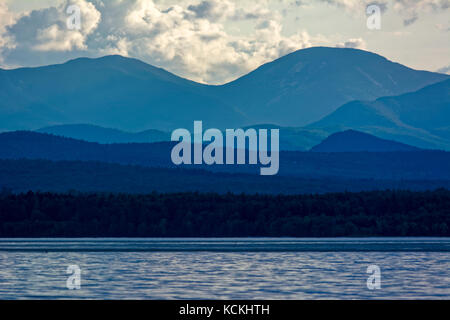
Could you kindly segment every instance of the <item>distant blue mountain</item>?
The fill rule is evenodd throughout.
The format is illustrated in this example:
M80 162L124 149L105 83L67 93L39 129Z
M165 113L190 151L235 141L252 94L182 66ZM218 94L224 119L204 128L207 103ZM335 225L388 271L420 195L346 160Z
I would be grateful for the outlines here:
M373 53L356 49L315 47L294 52L272 62L265 64L254 71L230 83L218 88L218 93L228 105L237 106L244 115L254 123L271 123L283 126L302 126L318 120L332 112L345 103L355 100L374 100L380 97L396 95L418 90L426 86L449 78L448 75L413 70Z
M124 131L115 129L86 124L60 125L47 127L36 130L36 132L49 134L91 142L95 142L104 144L115 143L150 143L155 142L170 141L171 137L170 133L152 129L134 133ZM260 129L280 129L280 150L289 151L304 151L309 150L312 146L316 145L329 135L327 131L303 128L283 127L267 124L265 125L258 125L242 128L245 130L249 128Z
M389 152L404 151L402 152L411 151L419 151L420 149L409 145L389 140L381 139L369 134L364 133L353 130L347 130L347 131L336 133L331 135L319 144L310 150L314 152Z
M170 141L170 135L169 133L157 130L148 130L136 133L125 132L117 129L105 128L99 126L83 124L75 124L73 125L63 125L47 127L38 130L36 132L52 134L58 136L66 137L91 142L95 142L104 144L115 143L150 143L155 142Z
M126 164L145 164L153 166L163 166L168 167L172 166L170 159L170 151L175 143L169 142L145 143L103 144L102 144L73 139L50 134L27 131L17 131L13 132L0 133L0 159L45 159L55 161L70 160L89 161L112 162Z
M262 123L270 123L282 126L298 127L320 119L345 103L354 100L371 100L384 96L406 93L449 78L442 74L413 70L370 52L352 49L316 47L298 51L264 65L252 72L230 83L219 86L208 86L181 78L162 69L151 66L138 60L116 56L108 56L96 59L79 58L63 64L36 68L23 68L12 70L0 70L0 131L15 130L32 130L55 125L84 123L134 132L150 129L170 131L176 128L191 128L194 120L203 120L205 127L233 128Z
M245 130L251 128L258 130L259 129L279 129L279 144L280 150L285 151L308 151L314 146L318 144L330 135L327 131L320 129L311 129L303 127L283 127L275 125L267 124L261 125L255 125L242 128Z
M282 151L279 156L280 162L280 169L279 176L303 177L314 179L330 178L355 179L408 180L450 180L450 152L434 151L419 151L406 152L338 152L334 153L314 152L302 152ZM33 132L20 131L0 133L0 159L26 159L60 161L82 161L112 163L127 165L135 165L148 167L171 168L177 167L171 161L170 153L176 142L142 143L112 144L101 144L88 142L46 134ZM259 175L259 165L204 165L200 166L186 165L179 168L186 169L200 169L220 173L233 173Z
M245 121L243 116L207 92L208 87L176 76L166 71L144 63L138 60L116 56L107 56L102 58L94 59L81 58L62 64L36 68L24 68L12 70L0 70L0 130L35 129L53 125L85 123L135 132L150 129L172 129L180 127L191 127L194 120L203 120L206 126L219 127L223 124L235 126Z
M334 112L315 123L308 126L309 129L320 129L332 133L352 129L375 135L382 138L393 140L423 148L443 149L450 150L450 79L431 85L414 92L397 96L383 97L373 101L353 101L342 106Z

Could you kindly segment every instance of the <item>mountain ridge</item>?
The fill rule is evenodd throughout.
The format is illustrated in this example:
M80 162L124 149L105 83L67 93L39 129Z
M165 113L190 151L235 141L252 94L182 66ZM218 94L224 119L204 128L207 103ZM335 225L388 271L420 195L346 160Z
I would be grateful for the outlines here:
M176 142L107 144L93 143L41 133L21 131L0 133L0 159L26 159L60 161L76 161L114 163L126 165L134 165L146 167L175 168L194 170L203 170L220 173L233 173L259 175L260 165L187 165L175 166L171 160L171 151ZM408 152L342 152L334 153L312 152L280 151L280 171L278 176L303 177L314 179L321 178L370 179L395 180L450 180L450 152L438 151L421 150Z
M315 146L310 150L313 152L386 152L401 151L405 152L412 151L420 151L421 149L405 144L390 140L378 138L372 135L354 130L348 130L332 134L319 144Z
M397 96L382 97L373 101L353 101L343 105L335 111L317 122L306 127L311 128L321 128L331 133L351 129L371 134L381 138L393 140L423 148L450 149L450 128L447 121L450 117L450 78L420 89L416 91Z
M150 128L167 131L182 127L191 127L194 120L204 120L205 126L225 129L252 125L256 123L271 123L282 126L301 126L310 121L321 118L345 102L356 99L377 98L392 92L412 91L450 77L443 74L414 70L388 60L374 53L353 49L317 47L297 51L266 64L230 83L218 86L201 84L179 77L174 74L136 59L117 56L107 56L99 58L77 58L62 64L41 67L4 70L0 71L0 130L33 130L52 125L84 123L128 131L142 131Z
M223 86L226 96L236 97L241 87L247 87L246 92L251 92L243 99L246 106L247 116L257 122L264 122L269 119L282 126L299 126L300 109L309 108L313 115L300 121L301 126L318 120L336 109L347 101L360 100L373 100L380 97L402 94L420 89L434 83L449 79L448 75L438 74L437 81L424 82L420 83L419 77L432 77L437 74L427 71L420 71L412 69L374 53L364 50L345 48L313 47L294 52L261 66L253 71ZM285 115L288 105L288 119L279 119ZM258 113L262 114L266 118L258 118ZM286 92L290 86L294 86L293 90ZM356 96L362 97L356 100Z
M46 127L36 130L35 132L52 134L54 135L81 140L89 142L95 142L103 144L120 143L150 143L155 142L170 141L170 134L162 131L151 129L138 132L129 132L111 128L106 128L98 126L86 124L74 124L70 125L61 125Z

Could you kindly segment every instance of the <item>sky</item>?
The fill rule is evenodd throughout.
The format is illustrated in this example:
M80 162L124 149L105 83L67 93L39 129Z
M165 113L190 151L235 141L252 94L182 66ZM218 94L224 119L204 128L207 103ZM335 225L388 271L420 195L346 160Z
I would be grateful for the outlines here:
M0 0L0 67L5 69L46 65L60 63L79 57L98 57L111 54L118 54L139 59L147 63L160 67L185 78L204 83L221 84L237 78L264 64L296 50L313 46L348 47L362 49L377 53L391 60L417 69L450 73L450 0L235 0L4 0ZM367 12L368 5L376 5L380 12L379 19L374 11ZM79 20L75 19L76 11L66 12L71 5L79 9ZM379 28L368 27L368 20L378 23Z

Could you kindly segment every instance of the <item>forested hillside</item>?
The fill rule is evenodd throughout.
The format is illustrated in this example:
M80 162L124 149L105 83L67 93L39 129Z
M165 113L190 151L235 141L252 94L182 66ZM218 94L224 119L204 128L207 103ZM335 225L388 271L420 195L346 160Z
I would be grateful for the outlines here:
M176 168L151 168L94 162L66 161L53 162L42 160L0 160L0 188L8 189L15 193L19 192L36 191L66 192L72 190L84 192L143 193L160 192L193 192L238 193L290 194L317 193L395 189L405 189L418 191L431 190L438 188L450 188L450 180L394 180L386 179L382 180L330 177L326 178L274 176L264 176L248 174L214 173L203 170L191 170Z
M334 193L322 195L281 195L277 196L261 195L206 194L192 193L165 194L155 193L144 195L71 193L65 194L43 193L27 193L15 195L4 192L0 196L0 237L211 237L282 236L305 237L368 236L450 236L450 191L441 189L433 192L383 191L356 193Z

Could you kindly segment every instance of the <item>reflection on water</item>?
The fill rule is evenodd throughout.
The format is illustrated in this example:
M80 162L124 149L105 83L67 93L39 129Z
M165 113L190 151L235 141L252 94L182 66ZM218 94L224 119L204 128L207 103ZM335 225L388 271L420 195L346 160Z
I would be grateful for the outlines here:
M115 299L330 299L365 299L394 298L401 299L424 298L450 299L450 252L433 252L419 251L400 252L316 251L311 245L311 251L271 252L208 252L182 251L162 252L158 251L82 252L78 251L52 252L39 251L27 252L19 250L1 251L6 246L1 240L0 244L0 299L71 298ZM67 267L74 264L79 265L82 270L81 290L70 290L66 289ZM381 289L373 291L367 289L367 266L377 264L381 269Z

